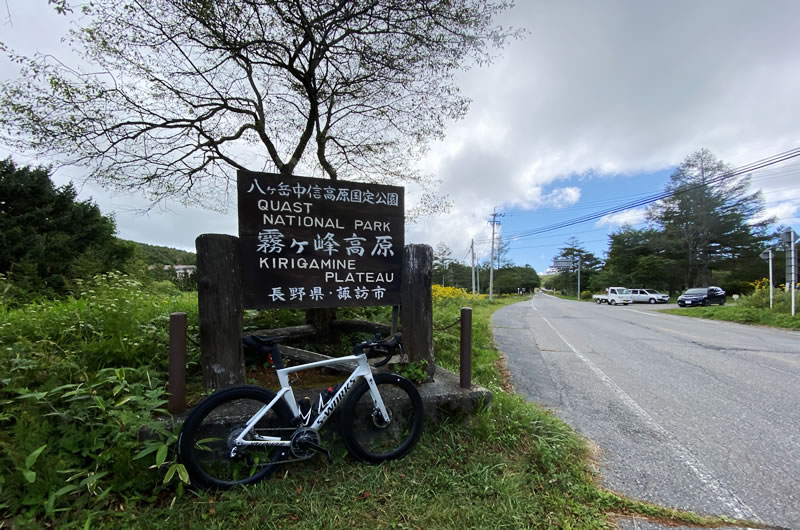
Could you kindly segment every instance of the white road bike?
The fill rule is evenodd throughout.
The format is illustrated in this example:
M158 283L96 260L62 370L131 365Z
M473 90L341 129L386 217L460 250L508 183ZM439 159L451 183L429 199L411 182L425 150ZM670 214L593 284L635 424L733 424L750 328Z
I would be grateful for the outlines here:
M363 342L355 346L353 355L284 368L278 344L284 337L247 337L243 342L272 357L281 387L277 392L255 385L239 385L214 392L195 407L187 417L182 427L178 443L179 457L189 473L193 485L208 488L225 488L252 483L270 477L282 463L304 460L322 452L331 460L331 453L321 445L319 431L340 405L339 432L348 451L359 460L372 463L401 458L412 450L421 435L424 419L422 399L414 384L400 375L389 373L373 373L367 357L386 356L373 367L385 365L400 347L401 335L397 334L390 339ZM296 402L288 374L329 365L350 365L355 367L347 379L328 392L322 392L315 407L308 398Z

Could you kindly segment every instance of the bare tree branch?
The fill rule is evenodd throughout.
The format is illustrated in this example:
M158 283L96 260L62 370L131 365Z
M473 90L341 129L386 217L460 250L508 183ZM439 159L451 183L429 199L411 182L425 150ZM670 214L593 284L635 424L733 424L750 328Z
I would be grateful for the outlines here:
M95 0L82 9L88 23L71 33L70 44L95 71L73 71L52 58L11 56L22 65L22 78L0 87L0 139L11 146L88 168L91 178L111 187L147 190L155 199L171 196L214 203L217 189L226 189L236 168L262 169L271 164L277 171L381 182L431 184L435 181L420 172L417 163L430 140L442 137L447 122L464 117L470 102L461 95L455 81L456 72L492 61L494 52L521 32L493 25L494 16L512 5L503 0L131 0Z

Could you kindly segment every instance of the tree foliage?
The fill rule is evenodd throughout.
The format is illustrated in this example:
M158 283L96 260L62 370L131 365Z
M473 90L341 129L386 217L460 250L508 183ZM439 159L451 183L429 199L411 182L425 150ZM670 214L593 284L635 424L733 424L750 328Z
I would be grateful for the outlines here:
M497 293L502 294L517 293L519 289L523 289L527 292L531 292L541 284L540 279L536 271L531 267L527 265L523 267L517 266L509 266L496 270L495 274L493 287Z
M512 4L506 0L289 0L94 0L83 8L84 25L71 33L70 45L93 70L74 69L48 57L12 57L23 65L21 79L2 86L0 105L0 135L8 144L89 168L89 177L112 187L142 189L159 198L217 199L216 190L226 189L235 169L273 170L287 175L296 173L382 182L425 182L415 165L429 140L442 137L446 122L463 117L469 104L456 85L455 74L471 65L491 61L492 53L518 32L493 25L493 18Z
M494 257L494 266L495 270L514 266L514 263L510 256L510 249L511 251L510 243L502 238L498 231L495 238Z
M130 242L135 244L135 257L141 260L148 265L196 265L196 254L193 252L185 251L169 247L153 245L136 242Z
M756 254L766 238L766 228L772 220L755 221L763 211L763 200L760 192L749 192L750 178L746 175L733 175L730 167L718 159L708 149L701 149L687 157L672 175L666 189L672 195L649 208L648 217L661 230L660 242L673 259L677 260L685 273L684 280L686 287L710 285L712 269L733 266L745 256Z
M102 215L98 207L90 201L76 201L76 189L70 184L60 188L53 185L48 168L17 167L10 159L0 162L0 272L12 277L18 287L28 292L48 295L65 293L68 280L74 278L86 278L98 273L123 267L133 254L133 245L114 238L115 224L112 218Z
M561 272L548 280L547 287L558 290L565 294L572 293L577 293L578 285L578 278L577 267L580 262L580 272L581 290L584 290L592 284L592 280L600 271L604 263L592 253L586 250L585 248L575 236L571 236L553 260L564 259L571 259L575 264L572 270Z

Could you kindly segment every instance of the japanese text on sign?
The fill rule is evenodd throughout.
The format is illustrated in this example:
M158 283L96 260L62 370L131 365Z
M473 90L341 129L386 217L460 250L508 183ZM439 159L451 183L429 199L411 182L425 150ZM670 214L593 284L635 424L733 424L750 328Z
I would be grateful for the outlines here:
M390 305L399 304L404 230L403 188L390 186L297 177L240 171L238 177L239 219L240 242L245 293L245 307L254 308L277 307L329 307L367 305Z

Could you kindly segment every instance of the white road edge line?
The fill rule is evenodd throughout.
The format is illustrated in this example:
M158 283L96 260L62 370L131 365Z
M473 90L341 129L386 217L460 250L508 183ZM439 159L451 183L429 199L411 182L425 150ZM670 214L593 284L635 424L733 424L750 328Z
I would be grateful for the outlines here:
M713 492L717 499L730 509L735 516L741 519L760 520L753 510L726 487L693 456L690 451L678 442L676 438L661 425L598 367L568 342L564 337L546 318L542 317L544 321L575 354L579 359L585 363L596 376L613 391L622 402L650 428L666 438L668 446L677 454L680 459L696 476L703 485Z
M637 310L629 308L622 308L626 311L628 311L632 312L649 316L656 317L660 316L660 315L652 313L653 312Z

